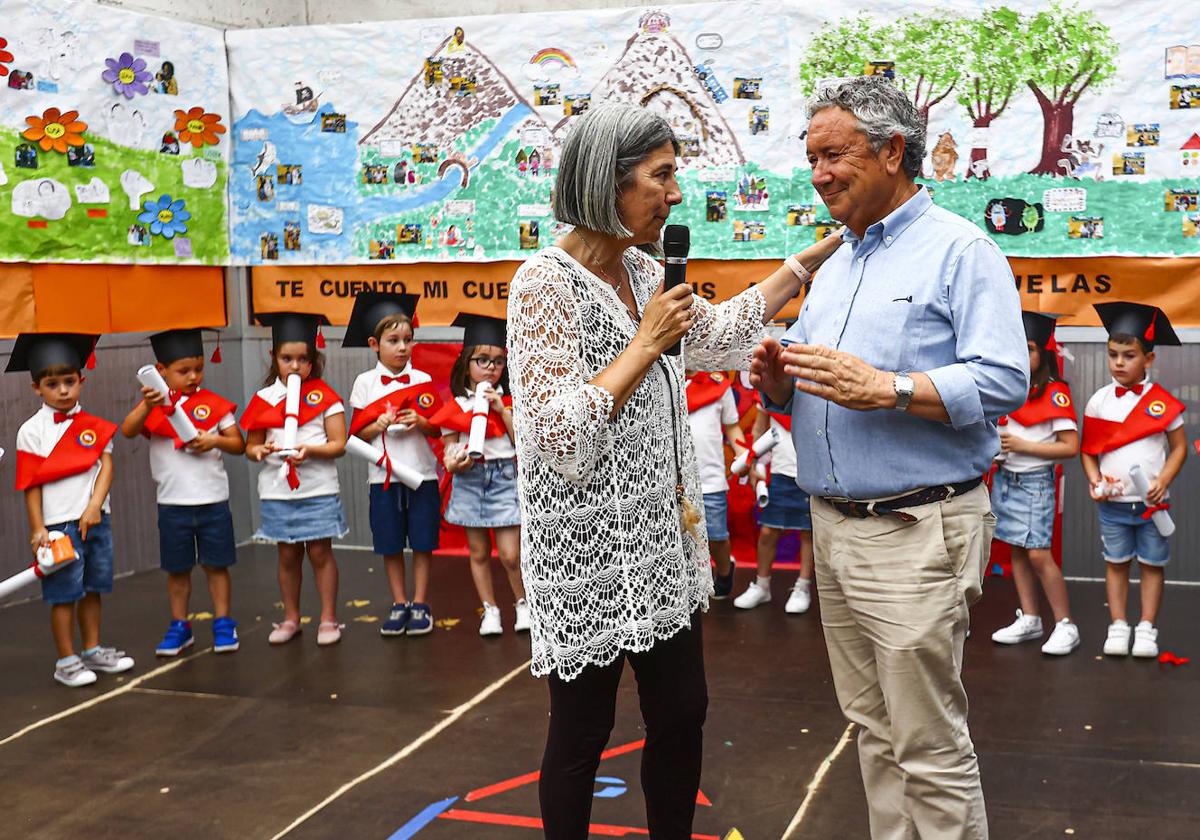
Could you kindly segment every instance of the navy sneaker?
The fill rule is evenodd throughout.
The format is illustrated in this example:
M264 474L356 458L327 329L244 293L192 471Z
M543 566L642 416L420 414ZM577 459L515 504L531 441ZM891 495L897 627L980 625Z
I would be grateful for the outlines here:
M381 636L387 637L404 635L410 616L409 607L401 603L394 603L391 608L389 616L383 623L380 629Z
M409 616L406 628L407 635L425 635L433 630L433 620L429 605L421 603L412 603L408 605Z
M239 639L237 631L237 622L229 616L216 618L213 622L214 652L218 653L233 652L239 649Z
M155 652L157 656L172 657L177 655L194 644L194 638L190 622L185 620L172 620L162 640L157 647Z
M717 600L726 599L732 594L734 579L734 569L731 564L730 572L724 576L719 575L714 570L714 593L712 597Z

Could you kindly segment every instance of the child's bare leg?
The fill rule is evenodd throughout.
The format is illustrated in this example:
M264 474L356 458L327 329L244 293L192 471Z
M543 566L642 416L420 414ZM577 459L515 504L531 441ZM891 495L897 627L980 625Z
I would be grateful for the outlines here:
M1141 593L1141 620L1155 624L1162 600L1164 587L1164 567L1139 564L1140 587Z
M1126 604L1128 596L1130 567L1130 562L1118 563L1110 563L1106 561L1106 593L1112 621L1126 620L1127 612Z
M187 619L191 590L191 569L186 572L176 572L168 573L167 584L168 601L172 619L178 621L183 621Z
M408 603L405 579L405 566L403 553L384 556L385 569L392 597L393 603L404 604Z
M414 603L427 603L429 578L431 570L432 552L413 552L414 564Z
M757 543L757 577L765 578L770 576L773 563L775 559L781 534L780 530L765 525L760 527Z
M801 549L800 553L801 561L801 566L799 578L811 582L814 575L814 552L812 534L811 530L802 530L800 533Z
M75 654L74 643L75 604L51 604L51 617L52 633L59 659L65 658Z
M331 539L313 540L306 544L309 560L314 572L315 581L321 604L321 613L320 622L325 623L337 623L337 598L339 579L338 569L331 545Z
M525 599L525 590L521 574L520 561L520 526L494 529L497 552L507 575L515 600Z
M81 639L82 649L87 651L100 645L101 597L98 593L87 593L77 605L77 617L81 633Z
M213 604L213 610L216 618L226 617L230 614L231 598L231 578L228 568L218 568L202 566L207 576L208 588Z
M1051 550L1044 549L1029 549L1028 555L1031 566L1039 579L1052 609L1056 623L1070 617L1069 599L1064 576L1055 562Z
M731 549L729 539L709 542L710 553L716 564L717 574L722 577L727 576L731 571Z
M284 620L300 624L300 596L303 572L302 566L304 547L304 543L278 543L278 580L284 608Z
M489 530L484 528L465 527L469 553L469 562L470 572L478 595L481 601L492 605L496 605L490 560L492 546Z
M1017 592L1021 610L1024 615L1037 617L1040 613L1036 577L1030 565L1030 550L1019 546L1011 546L1011 565L1013 577Z

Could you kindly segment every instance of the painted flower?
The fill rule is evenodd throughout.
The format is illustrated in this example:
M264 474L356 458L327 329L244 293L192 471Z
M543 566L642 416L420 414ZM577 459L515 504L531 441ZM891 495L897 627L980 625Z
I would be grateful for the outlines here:
M172 239L175 235L187 233L187 222L191 215L185 208L185 202L182 198L173 200L169 194L162 194L157 201L148 200L143 203L143 211L137 216L137 222L148 223L151 234L160 235L167 239Z
M149 91L148 83L153 76L146 68L146 62L140 58L136 58L128 52L123 52L118 59L106 58L105 62L107 69L102 73L102 77L105 82L112 84L115 91L123 95L128 99L132 99L136 95L146 95Z
M14 55L6 49L8 43L6 39L0 37L0 76L5 76L9 74L9 69L6 63L14 61Z
M47 108L41 117L30 115L25 118L30 127L21 136L27 140L38 142L43 152L52 150L65 154L69 146L84 146L83 132L87 130L87 124L78 120L78 111L73 110L62 113L56 108Z
M194 107L187 111L175 110L176 123L175 128L182 143L190 142L196 148L206 145L217 145L220 138L216 135L225 133L227 128L220 123L220 115L212 113L206 113L202 107Z

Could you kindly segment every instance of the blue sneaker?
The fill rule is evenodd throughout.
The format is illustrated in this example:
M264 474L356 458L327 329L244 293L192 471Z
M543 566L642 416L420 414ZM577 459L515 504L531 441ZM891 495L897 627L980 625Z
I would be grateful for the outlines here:
M190 622L185 620L172 620L166 633L157 647L155 652L157 656L172 657L177 655L194 644L194 638Z
M237 631L237 622L229 616L215 618L212 626L214 639L213 649L215 653L233 652L239 649L239 639Z
M394 603L391 608L389 616L383 623L380 629L381 636L387 637L404 635L406 631L406 626L409 622L410 614L408 606L401 603Z
M421 603L414 603L407 605L410 615L406 627L407 635L425 635L433 630L433 620L429 605Z

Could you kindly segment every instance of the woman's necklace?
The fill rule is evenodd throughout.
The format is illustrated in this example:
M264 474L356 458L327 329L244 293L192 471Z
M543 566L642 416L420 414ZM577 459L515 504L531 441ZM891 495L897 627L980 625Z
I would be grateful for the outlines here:
M601 262L597 257L595 250L585 237L580 232L579 236L588 253L589 260L595 267L601 278L615 290L619 293L623 283L623 279L615 278L605 270Z

